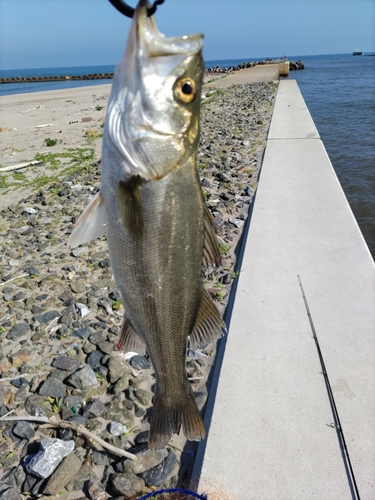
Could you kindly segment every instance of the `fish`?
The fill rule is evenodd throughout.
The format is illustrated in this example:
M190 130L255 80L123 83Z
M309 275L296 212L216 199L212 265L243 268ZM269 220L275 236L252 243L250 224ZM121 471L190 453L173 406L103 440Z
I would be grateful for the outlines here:
M205 429L186 371L187 346L193 349L207 345L221 337L225 331L225 325L207 290L203 288L202 269L221 265L221 255L211 214L205 204L197 168L197 150L199 142L199 117L204 65L202 55L202 34L166 37L158 30L154 17L147 17L147 1L141 0L136 7L129 33L125 54L116 68L107 108L102 146L101 188L80 217L67 243L73 247L106 234L113 275L125 310L118 343L123 350L149 354L156 378L148 445L151 450L165 448L174 433L179 433L181 427L188 440L198 441L205 437Z

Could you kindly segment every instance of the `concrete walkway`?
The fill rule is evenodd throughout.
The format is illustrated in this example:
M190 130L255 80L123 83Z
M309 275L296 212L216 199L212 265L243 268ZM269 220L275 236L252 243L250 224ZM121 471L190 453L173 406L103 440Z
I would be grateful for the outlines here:
M203 89L210 88L225 88L233 85L245 83L256 83L273 81L279 79L279 64L266 64L264 65L259 65L252 68L248 68L223 77L204 85ZM220 76L222 75L213 73L212 77Z
M228 334L219 347L218 360L222 358L221 373L217 367L217 392L211 390L207 413L208 439L199 446L194 475L200 478L200 492L212 492L208 499L233 500L356 500L355 486L335 421L317 350L297 276L301 278L330 382L361 500L373 500L375 495L375 268L372 258L352 213L295 80L285 80L280 82L258 189L249 226Z

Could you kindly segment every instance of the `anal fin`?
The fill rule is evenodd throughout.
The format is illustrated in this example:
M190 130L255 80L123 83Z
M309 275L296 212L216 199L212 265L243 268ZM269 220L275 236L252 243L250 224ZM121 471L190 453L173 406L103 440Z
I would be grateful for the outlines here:
M81 244L83 244L93 239L103 236L106 228L106 212L104 198L101 192L99 191L83 212L77 221L76 226L69 238L67 244L71 247L75 247Z
M201 301L190 338L191 349L195 350L199 347L205 347L222 336L223 334L223 329L226 333L226 327L215 305L211 299L209 293L203 288Z
M134 351L140 354L145 354L146 350L146 347L143 341L137 334L133 328L128 318L124 315L120 333L120 336L118 344L118 348L126 352Z
M204 204L204 239L203 258L202 263L203 267L208 267L209 264L213 264L217 267L221 265L222 258L216 235L215 231L214 222L211 214L207 206Z

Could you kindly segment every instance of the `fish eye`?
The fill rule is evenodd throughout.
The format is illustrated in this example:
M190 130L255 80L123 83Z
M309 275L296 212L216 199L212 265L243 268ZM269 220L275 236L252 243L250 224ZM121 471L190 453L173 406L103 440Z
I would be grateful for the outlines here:
M195 99L196 95L196 85L194 80L190 78L186 77L180 79L176 81L174 92L177 99L183 103L190 103Z

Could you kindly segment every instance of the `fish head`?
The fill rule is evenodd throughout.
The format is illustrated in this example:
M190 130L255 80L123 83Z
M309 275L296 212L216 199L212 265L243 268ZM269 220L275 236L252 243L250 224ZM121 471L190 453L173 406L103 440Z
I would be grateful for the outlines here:
M105 132L105 144L109 141L123 158L123 168L131 175L137 173L149 179L157 179L183 164L185 158L195 152L199 134L199 113L204 65L202 55L202 34L185 35L180 37L166 37L158 30L153 16L147 17L148 2L141 0L135 11L125 53L115 72L107 113Z

